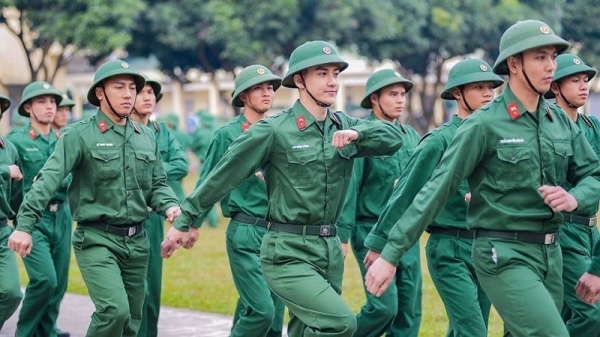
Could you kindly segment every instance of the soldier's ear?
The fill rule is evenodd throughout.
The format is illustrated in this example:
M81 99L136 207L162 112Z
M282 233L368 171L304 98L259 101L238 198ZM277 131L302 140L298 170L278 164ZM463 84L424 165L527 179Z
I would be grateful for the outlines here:
M518 63L521 61L520 56L516 55L514 56L509 56L506 61L507 67L510 75L511 74L516 74L518 71Z
M460 98L462 98L462 94L460 90L458 89L460 88L455 87L453 89L452 87L451 93L454 97L454 98L458 100Z
M560 94L559 87L557 82L552 82L551 85L550 90L555 94L553 95L558 96Z
M294 84L300 89L304 89L305 87L305 85L302 76L299 75L301 74L296 74L293 76Z
M373 93L369 96L371 104L374 105L377 103L378 103L378 99L379 97L378 93Z
M244 103L246 103L247 99L247 92L246 90L241 93L240 92L239 99Z
M101 86L97 86L95 89L95 94L99 101L102 101L104 97L104 91L99 87Z
M27 102L23 104L23 108L27 113L31 115L32 114L31 101L32 100L28 100Z

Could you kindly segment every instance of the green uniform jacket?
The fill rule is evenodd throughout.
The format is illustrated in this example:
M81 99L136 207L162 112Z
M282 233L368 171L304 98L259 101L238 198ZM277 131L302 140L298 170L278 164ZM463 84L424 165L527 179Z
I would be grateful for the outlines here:
M422 138L409 161L386 208L382 213L382 218L390 219L400 219L415 197L430 178L452 140L462 121L458 116L453 116L450 122L431 131ZM466 217L467 205L464 199L465 194L469 192L467 181L463 180L457 191L450 198L440 213L433 222L435 226L467 229ZM389 231L396 222L390 221L380 222L372 229L365 242L365 246L374 251L381 252L387 242Z
M352 173L353 158L361 156L394 154L402 144L402 133L390 123L378 121L368 121L350 117L342 113L328 112L322 127L298 100L292 108L274 117L263 119L243 133L230 147L221 160L202 183L182 204L182 214L174 224L177 229L187 231L190 224L197 220L198 216L208 211L214 203L221 199L259 169L263 168L269 203L267 215L268 220L284 223L302 225L335 224L339 217ZM357 130L360 139L339 150L330 145L334 131L349 129Z
M163 123L153 121L147 126L153 131L157 141L158 147L164 167L167 179L167 181L176 181L177 183L188 174L188 162L186 153L167 126Z
M599 159L600 157L600 122L596 117L592 116L586 116L580 114L579 113L575 123L581 130L589 143L596 154ZM585 217L591 217L595 215L598 211L598 203L595 203L586 208L580 206L576 211L572 212L573 214ZM563 186L566 190L570 190L571 186L567 181Z
M19 155L15 146L8 140L0 138L0 220L5 219L14 219L17 211L22 201L23 195L23 180L18 181L11 178L9 167L11 165L16 165L22 169Z
M267 212L267 194L265 182L259 178L252 174L240 185L234 189L221 200L221 208L224 216L231 217L237 212L258 218L264 219ZM229 147L245 130L251 126L243 114L236 117L228 123L216 131L208 148L206 160L202 166L202 171L197 183L196 188L204 182L212 170L219 162ZM195 222L194 225L202 225L203 217Z
M99 109L96 115L88 119L70 125L58 141L55 151L45 164L19 210L18 218L18 230L30 233L54 191L59 188L62 180L71 172L73 178L69 190L69 202L74 211L73 217L77 222L90 221L98 221L112 225L122 225L143 222L148 216L147 205L163 215L169 207L177 206L178 202L172 191L166 184L166 177L156 140L150 129L130 120L123 126L116 125Z
M595 275L600 277L600 240L598 240L595 244L593 248L592 257L592 261L588 269L588 272Z
M344 207L338 223L339 227L338 235L342 242L348 242L351 230L357 219L377 219L382 213L388 201L394 190L395 183L404 170L420 137L414 128L395 122L395 126L400 129L403 135L403 144L399 151L389 156L385 156L361 158L354 161L353 176L347 193ZM377 120L375 114L371 113L368 120Z
M22 128L9 135L7 139L14 144L19 154L22 165L23 183L23 192L24 196L30 190L36 176L52 153L53 153L58 139L61 134L57 131L51 130L47 136L43 136L29 124L28 127ZM51 200L65 202L67 195L67 191L70 181L70 177L66 177L63 181L60 187L52 197Z
M398 224L390 231L388 243L382 252L382 258L393 264L397 264L405 252L416 242L427 225L431 223L467 176L472 195L467 214L468 227L472 229L478 228L509 231L556 232L563 219L562 214L555 214L544 202L537 188L543 185L559 186L567 182L576 185L569 191L576 199L580 208L586 208L598 203L600 192L600 162L581 131L559 107L549 105L541 98L537 111L529 114L508 87L496 99L464 120L431 178L415 198L412 204L400 219L389 213L379 221L385 226L390 221Z

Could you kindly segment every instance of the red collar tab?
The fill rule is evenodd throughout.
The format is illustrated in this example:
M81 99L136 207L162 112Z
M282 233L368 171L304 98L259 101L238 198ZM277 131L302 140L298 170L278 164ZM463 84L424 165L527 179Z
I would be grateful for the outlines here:
M33 140L35 139L37 135L35 131L32 129L30 129L29 132L29 137Z
M100 121L99 121L97 125L98 125L99 130L103 133L104 133L109 130L109 127L107 123L103 120L102 120Z
M513 121L520 116L520 112L516 102L511 102L507 107L507 111L509 115Z
M246 132L249 128L252 125L248 122L244 122L241 127L242 127L242 132Z
M296 117L296 123L298 128L301 130L305 129L307 125L306 122L305 117L303 115Z
M157 133L158 131L159 133L160 129L156 121L152 121L153 126Z

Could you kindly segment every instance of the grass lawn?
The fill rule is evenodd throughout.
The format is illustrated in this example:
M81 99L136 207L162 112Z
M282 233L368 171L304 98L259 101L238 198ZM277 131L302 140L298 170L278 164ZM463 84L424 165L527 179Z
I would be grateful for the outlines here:
M210 228L206 226L200 229L200 238L193 250L179 249L174 256L164 262L162 304L168 306L185 308L232 315L234 310L237 298L237 294L233 285L225 248L225 231L228 219L222 219L221 224L216 228ZM447 319L443 305L431 281L426 265L424 252L422 252L423 286L423 318L420 331L420 336L444 336L447 328ZM350 251L346 261L343 289L343 297L354 311L358 312L365 300L361 276L355 260ZM73 293L86 294L87 292L76 264L74 257L72 259L68 291ZM502 323L498 315L494 311L490 318L489 337L502 336ZM196 176L188 176L185 183L185 187L192 188L195 182ZM26 285L27 277L21 262L19 258L21 281ZM426 235L421 240L422 250L425 244Z

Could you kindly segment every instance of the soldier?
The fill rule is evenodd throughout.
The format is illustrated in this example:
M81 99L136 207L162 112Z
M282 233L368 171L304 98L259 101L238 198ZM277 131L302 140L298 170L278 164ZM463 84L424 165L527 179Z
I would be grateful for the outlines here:
M62 93L62 99L58 107L56 114L52 123L52 129L59 131L66 126L67 126L71 117L71 107L75 106L75 102L69 98L66 94Z
M183 151L186 156L186 162L187 160L187 150L189 147L189 135L178 128L179 123L179 119L176 113L170 113L165 116L158 117L156 122L164 123L169 131L174 137L179 144ZM182 185L182 180L188 173L186 169L186 174L180 179L174 179L167 174L167 183L173 190L179 201L182 202L185 198L185 193L184 189Z
M267 193L263 176L261 171L257 171L220 201L224 216L231 218L226 235L226 246L234 283L239 294L231 336L282 336L284 304L269 289L264 279L260 265L260 249L262 238L267 230ZM206 160L196 187L200 186L225 153L230 145L243 133L263 118L272 105L274 98L274 92L281 86L281 79L272 74L270 70L261 65L252 65L243 69L236 77L234 91L232 95L232 106L244 109L240 115L216 131L208 148ZM195 225L199 225L203 222L198 218L190 229L192 237L197 238Z
M73 176L69 195L74 217L78 224L73 236L73 247L80 271L96 309L87 332L87 336L136 336L141 323L145 281L149 250L149 243L142 224L148 217L148 206L167 217L170 222L180 214L176 198L166 183L166 177L156 140L151 130L129 119L138 92L144 88L145 82L143 76L131 69L128 63L115 59L100 66L94 75L94 83L88 92L88 101L99 108L95 116L72 124L58 141L55 151L48 159L19 210L17 227L9 239L9 247L23 257L32 255L44 245L37 246L32 250L31 234L53 192L60 187L61 182L70 172Z
M67 288L70 259L70 241L72 225L72 217L65 200L70 179L66 178L52 196L42 212L42 217L33 228L33 239L38 249L26 259L23 260L29 279L17 325L17 336L55 336L55 328L61 301ZM51 129L57 109L62 100L62 94L45 81L36 81L26 86L23 92L21 102L17 109L19 114L30 119L29 126L14 132L8 138L17 148L23 168L23 193L26 194L30 189L44 163L54 150L60 133ZM63 337L69 333L61 333Z
M600 298L600 240L595 242L595 244L593 249L591 263L587 270L578 281L576 287L576 291L577 295L590 305L594 305Z
M393 191L395 182L404 170L409 158L420 138L417 132L410 126L401 124L398 120L403 113L407 94L413 86L412 82L390 68L374 72L367 80L366 91L361 102L361 108L372 109L369 120L384 120L392 123L402 132L404 141L402 148L391 156L361 158L354 161L353 176L339 223L340 228L339 235L342 243L347 243L349 236L354 255L358 263L363 279L367 271L363 261L369 249L364 245L366 237L378 219ZM421 321L422 281L419 244L415 244L403 258L396 273L395 282L381 297L373 296L365 290L367 301L357 316L357 331L354 336L380 336L387 331L389 335L398 336L417 337Z
M338 89L338 74L349 66L337 53L331 44L321 41L310 41L295 49L290 58L289 69L282 82L283 87L298 88L300 98L292 108L273 117L261 120L232 143L227 152L199 187L184 201L182 217L169 231L162 255L169 256L173 248L187 240L185 233L198 217L208 211L213 204L239 185L259 169L263 169L269 203L267 210L267 230L261 246L261 266L269 288L288 306L290 313L288 332L290 337L311 335L352 336L356 328L356 320L350 309L340 296L344 264L343 259L344 253L338 237L336 224L343 206L344 196L351 178L353 159L365 155L382 155L395 153L402 144L402 132L390 123L352 118L340 112L334 113L329 108L335 101Z
M598 210L598 203L589 208L580 207L572 213L563 212L565 223L559 230L559 238L563 259L563 271L564 303L561 315L571 336L580 336L589 335L589 331L600 331L600 304L591 306L582 301L575 293L575 286L580 276L585 272L591 261L593 245L598 239L598 229L596 225L596 214ZM562 108L573 122L578 126L596 154L600 159L600 123L596 117L588 116L578 113L577 109L586 103L589 92L588 82L596 75L596 70L588 66L578 57L572 54L563 54L557 57L557 68L550 90L546 95L547 98L556 98L556 104ZM571 186L566 183L563 187L568 191Z
M466 216L467 206L464 197L468 190L467 184L464 180L457 191L446 204L441 214L429 225L427 230L431 235L428 240L426 248L427 265L432 279L445 306L449 321L448 336L485 336L487 332L487 325L491 304L478 282L474 270L471 255L474 232L467 229ZM456 100L458 104L458 114L454 116L450 122L426 134L419 143L408 163L389 202L395 204L394 209L388 208L387 212L393 212L395 218L399 218L410 205L415 196L425 184L440 161L463 119L492 100L494 95L493 90L503 83L502 79L493 73L491 68L486 62L475 59L467 59L458 63L451 69L448 81L440 97L446 100ZM383 249L393 222L388 222L374 227L365 241L370 250L367 254L366 264L371 264Z
M16 310L22 298L19 279L19 275L16 258L14 254L7 245L8 237L12 232L12 228L7 224L7 220L14 220L18 208L22 200L23 194L23 176L20 169L20 159L18 155L16 147L8 140L0 138L0 214L0 276L0 319L0 332L2 329L3 325L12 315ZM0 93L0 118L5 111L10 107L11 102L9 98Z
M188 164L185 152L164 124L149 120L154 110L156 105L162 96L160 83L145 76L145 86L137 96L131 118L134 121L150 128L156 138L167 179L167 181L180 181L188 173ZM143 222L150 246L147 275L145 285L146 290L142 316L142 322L137 336L144 337L157 336L162 282L162 259L160 255L160 246L164 236L164 219L155 210L149 209L150 213L148 219Z
M479 282L505 323L508 336L569 336L560 314L563 300L561 251L557 241L559 226L564 222L560 212L586 208L597 203L600 192L600 163L583 134L558 107L546 103L542 96L549 90L556 67L556 55L568 48L569 44L555 34L544 22L528 20L511 25L500 40L500 52L493 69L496 74L509 76L507 88L497 98L464 120L432 176L400 219L391 211L380 219L381 223L395 222L387 244L378 259L372 264L367 275L367 287L370 292L380 294L392 280L390 276L403 253L417 241L424 228L432 222L466 177L472 194L467 213L468 227L475 230L473 249L474 268ZM568 192L560 186L567 182L574 185ZM386 207L391 210L396 207L393 201Z

